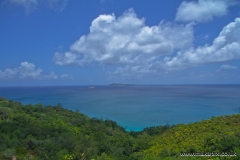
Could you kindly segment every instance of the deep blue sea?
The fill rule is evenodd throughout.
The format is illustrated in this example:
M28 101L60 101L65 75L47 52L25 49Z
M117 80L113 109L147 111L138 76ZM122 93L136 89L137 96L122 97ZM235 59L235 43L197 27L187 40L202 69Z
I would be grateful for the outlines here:
M82 86L36 87L0 87L0 96L9 99L20 102L23 104L36 104L41 103L44 105L56 105L57 103L61 103L63 107L74 111L78 110L90 117L107 118L115 121L128 130L133 130L138 131L146 127L169 124L190 123L213 117L211 116L229 115L239 113L240 103L240 85L167 85L145 86L138 85L140 86L94 86L94 89L90 89L89 86Z

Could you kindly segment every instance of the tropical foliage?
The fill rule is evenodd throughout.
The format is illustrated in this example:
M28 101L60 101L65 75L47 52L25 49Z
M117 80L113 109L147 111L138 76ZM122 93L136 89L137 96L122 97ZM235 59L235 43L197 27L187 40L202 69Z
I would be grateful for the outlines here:
M29 159L36 160L34 159L78 160L86 159L103 160L113 160L156 159L182 159L180 152L189 153L202 152L237 153L236 157L217 156L213 157L206 156L202 157L195 157L197 159L208 159L212 158L219 159L238 159L240 154L240 114L229 116L213 117L212 119L185 125L181 124L174 126L165 125L165 126L152 127L146 128L140 132L136 132L132 131L128 132L122 127L112 120L106 119L91 118L77 111L73 111L62 108L61 103L54 106L42 106L41 104L33 105L26 105L2 98L0 98L0 160L8 160L16 155L17 160ZM194 157L184 157L186 159Z

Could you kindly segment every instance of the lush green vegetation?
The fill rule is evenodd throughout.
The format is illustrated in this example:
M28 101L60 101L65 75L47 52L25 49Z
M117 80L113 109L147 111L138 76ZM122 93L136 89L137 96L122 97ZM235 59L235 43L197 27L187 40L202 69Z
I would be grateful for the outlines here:
M149 157L180 157L179 153L184 152L191 153L202 152L206 153L208 152L223 153L221 152L228 153L237 153L238 156L240 155L240 115L225 116L215 117L209 120L204 120L200 122L195 123L186 125L177 125L171 129L162 134L155 137L153 142L151 140L150 148L144 153L151 156ZM222 157L222 159L240 159L236 157Z
M240 151L240 114L229 116L223 116L214 118L196 123L185 125L149 127L140 132L127 132L114 121L107 119L90 118L83 114L65 109L59 104L55 106L42 106L41 104L33 105L23 105L18 102L14 102L0 97L0 160L10 160L12 156L16 156L17 160L26 159L37 159L56 160L67 159L78 160L83 159L108 160L112 159L116 160L153 159L182 159L179 152L218 152L237 153L237 157L194 157L197 159L208 159L212 158L219 159L239 159ZM183 158L188 160L188 157Z

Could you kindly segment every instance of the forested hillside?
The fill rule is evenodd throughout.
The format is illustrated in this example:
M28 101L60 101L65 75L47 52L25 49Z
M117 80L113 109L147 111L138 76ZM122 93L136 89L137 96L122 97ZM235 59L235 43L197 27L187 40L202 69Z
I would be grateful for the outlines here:
M214 117L209 120L204 120L200 122L195 123L186 125L177 125L169 130L162 134L157 136L151 141L150 148L145 151L145 154L150 155L149 157L170 157L174 156L178 157L181 155L178 153L195 153L199 152L206 153L218 153L222 154L223 153L229 155L236 155L234 154L240 155L240 115L225 116ZM240 159L240 157L234 157L226 156L221 159Z
M62 160L66 159L79 160L86 159L103 160L114 159L112 160L163 159L193 159L193 157L184 157L180 156L181 152L195 153L196 152L215 152L236 153L237 156L226 157L226 156L211 157L207 156L195 157L197 159L208 159L212 158L219 159L239 159L240 151L240 114L229 116L216 117L211 119L191 124L184 125L149 127L140 132L127 132L114 121L107 119L90 118L81 113L65 109L59 104L55 106L29 105L22 105L22 103L11 101L0 97L0 160L7 160L12 159L12 156L16 156L17 160L26 159Z

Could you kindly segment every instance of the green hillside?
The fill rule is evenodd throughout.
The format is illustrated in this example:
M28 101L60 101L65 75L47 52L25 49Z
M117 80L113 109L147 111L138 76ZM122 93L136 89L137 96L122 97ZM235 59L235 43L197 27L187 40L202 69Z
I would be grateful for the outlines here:
M230 154L236 153L240 156L240 114L237 115L227 116L214 117L209 120L204 120L200 122L195 123L186 125L177 125L171 129L170 129L163 134L156 136L151 142L151 147L144 152L144 153L150 157L180 157L179 153L183 152L188 153L194 153L198 152L209 153L215 152L216 153L225 153ZM233 157L229 157L227 158L234 159ZM239 157L235 157L235 159L239 159ZM228 157L221 158L223 159Z
M42 106L41 104L33 105L22 105L22 103L11 101L0 97L0 160L11 160L12 156L16 156L17 160L33 159L60 160L66 159L79 160L85 159L104 160L112 160L163 159L193 159L194 157L186 157L180 156L180 152L187 152L191 153L200 152L217 152L236 153L238 157L227 157L223 156L215 157L195 157L196 159L209 159L213 158L224 159L239 159L240 151L240 114L229 116L215 117L210 120L206 120L192 124L185 125L149 127L140 132L127 132L114 121L107 119L90 118L84 114L62 108L60 103L55 106Z

